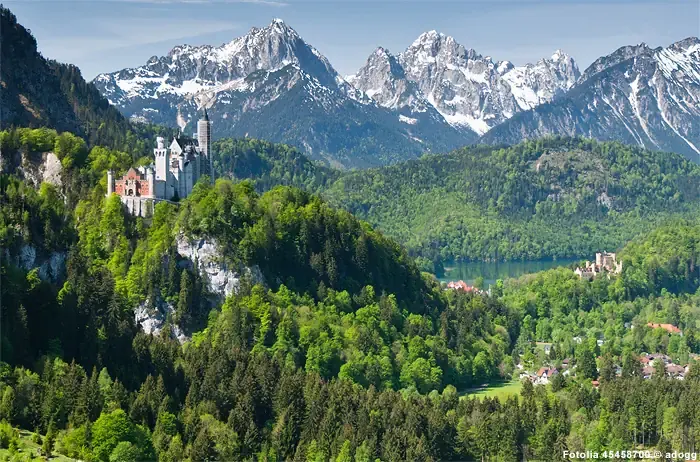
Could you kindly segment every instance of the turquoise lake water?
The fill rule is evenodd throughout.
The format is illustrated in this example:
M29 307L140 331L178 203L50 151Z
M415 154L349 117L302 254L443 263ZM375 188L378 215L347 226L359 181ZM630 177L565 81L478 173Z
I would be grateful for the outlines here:
M582 260L580 259L561 259L557 260L520 261L502 262L451 262L445 264L445 275L439 280L444 282L462 280L471 285L478 276L483 276L486 288L490 284L494 284L497 279L515 278L527 274L546 270L552 268L562 266L569 266Z

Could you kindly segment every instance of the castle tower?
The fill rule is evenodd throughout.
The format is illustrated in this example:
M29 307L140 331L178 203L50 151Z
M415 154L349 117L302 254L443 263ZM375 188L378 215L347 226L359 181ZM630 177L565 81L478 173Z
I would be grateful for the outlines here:
M204 118L199 120L197 124L197 139L200 151L203 156L205 156L205 161L204 163L205 167L200 170L207 170L206 172L202 171L201 173L207 173L213 181L213 162L211 154L211 123L209 119L207 111L205 106L204 111Z
M165 140L161 137L157 137L157 146L154 150L156 172L155 170L154 188L152 190L155 197L161 199L169 199L166 195L168 179L169 177L168 172L169 156L168 151L165 146Z
M146 196L146 197L151 198L155 198L155 189L156 185L155 178L155 174L152 168L148 167L147 169L146 167L145 173L146 179L149 185L149 192Z
M114 192L114 174L112 170L108 170L107 173L107 197L110 197Z

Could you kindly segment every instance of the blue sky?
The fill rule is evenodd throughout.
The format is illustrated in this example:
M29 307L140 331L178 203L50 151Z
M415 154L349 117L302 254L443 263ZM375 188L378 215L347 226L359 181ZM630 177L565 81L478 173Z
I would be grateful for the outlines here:
M12 10L24 26L30 29L38 40L40 51L49 58L78 65L88 80L101 73L144 64L152 55L164 55L174 46L181 43L219 45L245 33L253 26L263 27L276 17L282 18L308 42L324 53L341 74L354 73L377 46L383 46L395 53L402 51L422 32L434 29L454 37L459 42L497 60L507 59L517 64L533 62L560 48L574 57L582 70L599 56L610 53L620 46L645 42L651 46L667 45L686 37L700 35L700 0L649 1L645 0L531 1L429 1L407 0L385 1L319 0L4 0L4 4Z

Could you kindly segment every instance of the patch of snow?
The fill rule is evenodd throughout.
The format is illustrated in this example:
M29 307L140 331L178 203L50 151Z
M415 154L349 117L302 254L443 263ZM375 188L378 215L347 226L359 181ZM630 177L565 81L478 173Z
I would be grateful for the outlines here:
M399 120L402 122L407 124L414 125L418 123L418 121L417 119L408 117L403 115L399 115Z
M443 116L448 123L454 126L468 127L475 132L480 135L482 135L491 129L487 122L482 119L474 118L466 114L448 114L442 113Z
M627 96L633 111L640 125L644 131L651 142L658 146L652 135L649 130L646 122L642 116L639 106L639 98L638 96L640 84L639 83L640 79L640 75L638 74L633 82L630 83L631 93Z
M602 100L609 106L615 116L624 124L628 131L633 136L640 146L644 147L644 143L642 139L635 129L629 126L623 115L619 113L619 112L613 105L606 96L602 96Z
M498 64L497 71L500 74L504 74L508 69L508 67L512 64L508 61L503 61Z
M662 49L655 54L655 59L658 63L661 70L667 78L674 79L674 72L681 71L688 78L700 84L700 45L695 44L684 50L677 50L669 48Z

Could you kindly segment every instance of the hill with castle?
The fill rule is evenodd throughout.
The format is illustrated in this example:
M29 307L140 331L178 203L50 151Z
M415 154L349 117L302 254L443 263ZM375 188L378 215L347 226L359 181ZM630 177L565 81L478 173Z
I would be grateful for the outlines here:
M206 175L212 176L213 171L211 151L211 123L205 108L204 117L197 122L197 131L191 139L181 135L173 138L168 148L165 144L165 138L157 137L156 148L154 148L154 164L129 169L125 175L116 179L112 170L107 171L107 196L117 194L131 214L145 217L151 214L155 203L161 201L177 201L188 196L200 178Z

